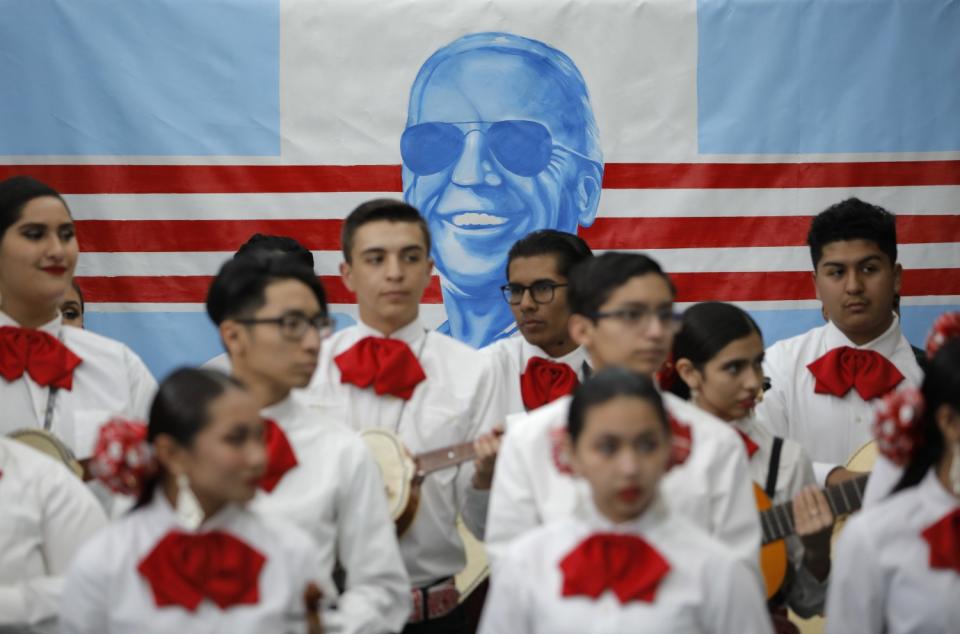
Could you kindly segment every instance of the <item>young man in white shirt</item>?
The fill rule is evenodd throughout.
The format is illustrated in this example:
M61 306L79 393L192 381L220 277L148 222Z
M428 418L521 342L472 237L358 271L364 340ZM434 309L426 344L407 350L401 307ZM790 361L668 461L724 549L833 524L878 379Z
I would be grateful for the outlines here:
M359 324L336 333L323 345L318 368L305 396L323 417L341 421L357 430L384 428L396 434L412 454L473 441L478 459L427 475L421 484L419 508L409 529L400 537L400 549L413 586L414 612L405 632L461 632L465 616L458 605L452 578L465 566L464 548L456 527L458 513L476 537L482 538L498 440L491 431L504 417L502 391L489 361L479 352L447 336L425 328L418 319L419 303L431 277L430 234L417 209L394 200L375 200L359 206L345 220L342 233L343 262L339 268L345 285L357 295Z
M590 372L586 351L571 338L567 326L570 315L567 299L567 289L570 270L577 264L593 255L588 245L576 235L551 229L534 231L516 242L508 253L507 282L501 289L517 324L518 335L497 341L482 350L491 357L504 382L508 416L537 408L571 392Z
M621 366L650 377L665 363L678 322L673 310L674 286L656 262L644 255L610 252L582 262L571 274L568 291L571 313L569 327L572 338L586 349L595 368ZM663 480L663 492L668 504L729 546L737 558L754 571L760 592L759 565L760 525L750 481L744 444L729 426L696 407L672 395L664 393L664 402L674 422L675 464ZM512 540L544 522L569 516L578 505L578 489L565 464L565 425L571 397L564 397L509 423L498 460L487 530L487 548L493 562Z
M818 483L831 485L857 475L842 466L855 451L870 440L876 400L897 387L920 384L923 375L911 346L902 333L893 300L900 291L902 266L897 262L895 217L883 208L852 198L831 206L813 219L808 238L814 268L813 281L829 322L801 335L778 342L766 350L764 370L772 385L757 409L758 417L765 419L774 434L797 440L811 457Z
M345 570L345 588L334 611L323 616L328 631L374 633L394 632L402 628L409 612L409 582L403 566L377 466L362 440L341 422L310 410L291 396L291 390L307 386L315 370L322 340L331 330L323 289L312 270L294 258L280 256L233 259L224 265L210 287L206 310L219 329L234 374L258 401L263 416L280 428L267 424L268 474L271 480L253 502L254 510L292 521L311 535L322 553L324 569L318 572L327 580L332 578L336 562Z

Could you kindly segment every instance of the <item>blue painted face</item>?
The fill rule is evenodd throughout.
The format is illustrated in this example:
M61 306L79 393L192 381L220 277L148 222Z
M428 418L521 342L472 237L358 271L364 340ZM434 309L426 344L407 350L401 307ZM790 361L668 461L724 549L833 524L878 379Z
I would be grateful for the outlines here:
M596 146L596 127L587 121L589 102L584 88L572 89L570 81L563 81L555 65L535 55L519 51L495 50L491 47L471 50L449 57L435 66L424 81L418 101L411 100L408 125L401 139L405 199L423 213L433 236L436 265L447 286L470 296L499 295L498 287L503 283L509 246L534 230L549 228L575 233L578 225L591 225L599 198L602 163L588 156Z

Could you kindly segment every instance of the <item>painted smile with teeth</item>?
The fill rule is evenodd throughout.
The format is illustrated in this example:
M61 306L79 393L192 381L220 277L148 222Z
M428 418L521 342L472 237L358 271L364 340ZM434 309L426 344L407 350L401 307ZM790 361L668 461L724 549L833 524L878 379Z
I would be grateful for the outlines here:
M454 215L452 219L453 224L459 227L466 227L470 226L487 227L503 225L509 221L502 217L480 212L468 212Z

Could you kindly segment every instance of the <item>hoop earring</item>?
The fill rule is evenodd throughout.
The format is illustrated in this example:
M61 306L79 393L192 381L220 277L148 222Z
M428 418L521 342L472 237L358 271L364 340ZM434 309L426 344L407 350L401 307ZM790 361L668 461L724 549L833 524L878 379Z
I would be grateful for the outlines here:
M180 474L177 477L177 492L175 510L178 521L182 527L190 531L196 531L204 520L204 513L198 499L190 487L189 479L186 474Z

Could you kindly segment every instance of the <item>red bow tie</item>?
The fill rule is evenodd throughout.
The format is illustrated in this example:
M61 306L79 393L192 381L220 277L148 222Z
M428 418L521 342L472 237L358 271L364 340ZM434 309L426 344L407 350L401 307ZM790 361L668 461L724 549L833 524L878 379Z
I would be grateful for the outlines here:
M874 351L857 349L843 346L832 350L806 366L816 379L814 392L843 397L854 387L863 400L869 400L882 396L891 390L904 379L899 370L884 356Z
M157 607L182 606L193 613L205 597L223 609L240 604L256 604L259 600L258 578L266 560L265 556L239 539L221 531L213 531L208 533L190 534L178 532L169 532L138 565L138 570L150 585Z
M521 374L520 383L522 399L525 407L529 410L535 409L551 402L558 398L572 393L580 383L575 371L569 365L534 356L528 361L525 371Z
M264 439L267 458L266 469L259 484L260 488L267 492L272 492L286 472L298 465L298 461L286 435L280 426L273 419L264 419Z
M607 589L612 590L623 604L634 600L654 602L659 583L670 569L669 563L649 544L642 538L632 535L603 533L591 536L582 542L560 562L560 567L564 576L562 596L584 595L596 599Z
M373 385L374 390L378 395L389 394L406 400L410 399L416 386L426 378L420 363L407 344L403 340L372 337L365 337L344 352L335 357L335 362L341 372L341 383L348 383L364 388Z
M929 527L922 532L923 539L928 542L930 549L929 563L932 568L951 569L960 574L960 508L957 508Z
M741 438L744 444L749 459L753 456L759 448L759 445L752 440L747 434L738 429L734 428Z
M11 382L21 377L25 371L37 384L70 390L72 386L73 371L83 360L71 351L55 337L40 330L3 326L0 330L0 374L6 381Z
M688 458L692 450L692 431L689 425L683 423L669 415L669 421L671 429L671 450L670 467L683 464Z

